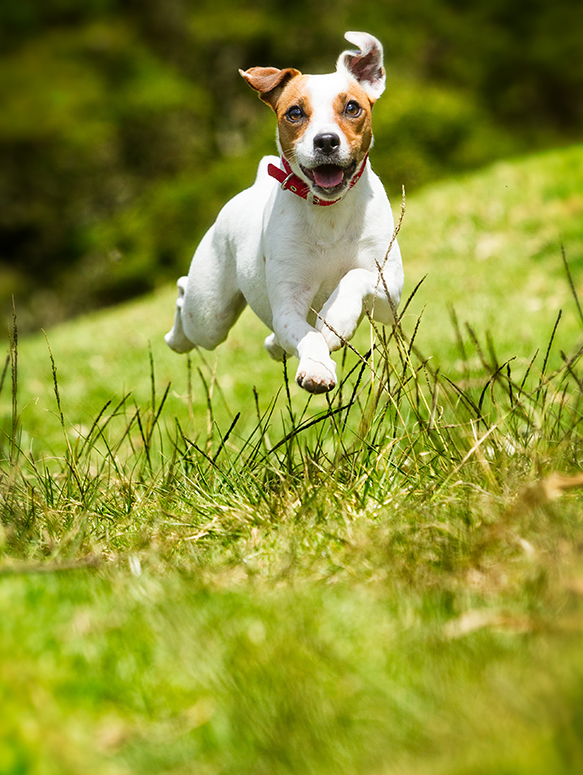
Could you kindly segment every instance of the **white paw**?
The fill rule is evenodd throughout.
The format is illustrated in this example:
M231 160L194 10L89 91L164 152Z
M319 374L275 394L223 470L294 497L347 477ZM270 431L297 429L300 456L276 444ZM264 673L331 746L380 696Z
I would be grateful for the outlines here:
M191 351L195 346L186 336L182 330L181 325L176 325L165 335L164 339L166 343L171 349L180 354L183 354Z
M347 303L342 310L340 306L337 302L334 304L324 306L316 323L315 327L323 336L331 352L339 349L348 341L353 337L360 321L361 308L350 309Z
M187 280L187 277L181 277L178 281L177 285L178 289L178 297L176 303L175 314L175 318L173 327L164 337L166 344L175 351L181 354L191 351L196 345L186 336L183 328L182 319L182 310Z
M328 326L326 322L318 318L315 327L323 336L330 352L338 350L342 347L347 337L336 328L336 326Z
M264 346L271 358L277 361L283 361L285 355L285 351L280 345L276 338L274 332L264 339Z
M297 384L308 392L316 394L328 392L336 386L335 363L330 359L327 364L322 363L306 356L300 362L296 375L296 380Z

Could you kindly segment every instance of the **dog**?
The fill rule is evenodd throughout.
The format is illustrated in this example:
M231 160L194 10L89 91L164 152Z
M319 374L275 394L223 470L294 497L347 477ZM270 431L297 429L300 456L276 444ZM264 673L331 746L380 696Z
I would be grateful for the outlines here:
M309 393L325 393L336 386L336 366L330 354L352 338L365 312L384 325L393 324L403 285L403 268L391 208L381 181L372 170L368 157L373 141L371 109L386 87L382 45L374 36L363 32L347 32L345 38L360 49L341 53L334 74L306 75L293 68L253 67L239 73L277 115L277 141L281 157L269 156L261 159L255 182L226 204L196 250L188 275L179 279L174 326L164 339L173 350L183 354L197 347L212 350L222 343L247 304L272 332L265 340L266 351L277 361L290 354L300 359L295 381Z

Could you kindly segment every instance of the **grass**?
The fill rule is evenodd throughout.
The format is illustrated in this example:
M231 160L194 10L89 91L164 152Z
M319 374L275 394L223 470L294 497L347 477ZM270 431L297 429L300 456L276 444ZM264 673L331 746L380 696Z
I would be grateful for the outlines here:
M494 167L478 175L429 189L409 203L401 237L411 295L419 279L428 275L405 308L399 328L382 333L363 326L355 347L338 355L341 386L332 396L308 399L262 351L261 326L246 315L218 354L179 359L158 343L170 323L173 291L60 327L45 337L19 342L13 328L3 389L4 424L0 556L0 771L8 773L380 773L546 773L576 773L583 768L581 633L583 584L581 504L581 319L577 286L583 260L582 202L583 149L576 148Z

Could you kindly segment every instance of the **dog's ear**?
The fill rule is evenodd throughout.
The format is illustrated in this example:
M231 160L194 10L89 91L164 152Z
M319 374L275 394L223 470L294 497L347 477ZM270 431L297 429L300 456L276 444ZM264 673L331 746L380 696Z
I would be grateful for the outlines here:
M381 43L373 36L364 32L346 32L345 39L359 47L360 51L346 51L341 54L337 63L337 70L348 74L357 80L364 89L373 103L380 97L385 88L385 71L383 65L383 49Z
M291 68L287 68L282 70L271 67L253 67L246 71L239 70L240 75L248 82L250 86L258 92L261 99L275 110L277 102L286 84L293 78L302 74L298 70Z

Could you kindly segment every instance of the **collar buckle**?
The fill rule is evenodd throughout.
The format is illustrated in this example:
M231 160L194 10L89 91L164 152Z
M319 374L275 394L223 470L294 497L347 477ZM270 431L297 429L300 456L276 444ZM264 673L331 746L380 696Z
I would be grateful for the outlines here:
M283 190L287 190L289 181L294 177L294 173L290 172L283 180L281 183L281 189Z

